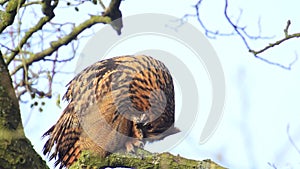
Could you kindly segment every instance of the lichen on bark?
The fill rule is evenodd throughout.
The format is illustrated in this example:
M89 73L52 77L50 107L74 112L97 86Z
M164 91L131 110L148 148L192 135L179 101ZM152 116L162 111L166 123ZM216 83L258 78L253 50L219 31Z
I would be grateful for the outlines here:
M35 151L29 140L25 136L22 124L19 107L18 101L16 97L14 89L12 85L12 81L10 76L6 65L0 51L0 115L0 169L23 169L36 168L41 169L48 168L45 163L42 159Z
M176 156L171 154L167 152L163 153L151 153L145 150L138 149L136 154L120 153L114 153L105 158L102 158L96 155L89 151L83 151L78 161L75 162L69 169L95 169L109 167L127 167L141 169L226 169L221 166L210 160L204 160L202 161L187 159L178 155Z

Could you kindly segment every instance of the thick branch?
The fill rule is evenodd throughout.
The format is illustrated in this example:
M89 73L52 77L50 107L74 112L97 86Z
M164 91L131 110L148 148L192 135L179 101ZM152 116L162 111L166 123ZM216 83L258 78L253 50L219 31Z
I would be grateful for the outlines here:
M138 155L118 153L115 153L105 158L98 157L87 151L84 151L81 155L80 159L71 166L70 169L98 168L113 167L129 167L134 168L157 169L189 169L193 168L193 169L197 168L202 169L225 169L222 167L210 160L206 160L200 161L188 159L179 156L179 155L175 156L169 153L160 153L162 154L155 153L151 153L147 151L139 149L137 152Z
M114 30L116 30L119 36L121 34L121 30L123 26L122 18L122 14L119 8L120 8L121 0L111 0L111 1L108 8L106 8L104 14L103 12L103 16L108 16L110 17L112 22L110 23Z
M19 6L22 6L25 2L25 0L10 0L7 5L5 9L5 11L0 11L0 33L2 33L5 28L6 30L6 27L11 25L14 21L14 19L17 13Z
M11 129L15 129L22 128L21 117L19 113L19 106L18 101L16 97L14 89L12 85L12 81L10 75L9 75L7 67L3 59L1 51L0 52L0 102L0 115L1 119L0 122L0 126L6 126ZM24 136L24 133L19 133L21 138L22 137ZM8 105L3 105L4 103ZM0 134L2 134L1 130ZM4 138L2 137L0 136L0 138ZM5 106L6 108L3 107Z
M12 81L0 50L0 112L0 163L1 169L7 169L16 168L20 169L33 168L38 168L42 169L47 168L46 163L42 159L35 151L29 140L25 136L22 124L19 107L18 101L15 94L14 89L12 85Z
M0 5L2 6L10 0L0 0Z
M86 29L98 23L104 23L106 24L111 22L111 20L109 17L97 16L91 16L91 18L85 21L76 27L74 27L72 31L69 34L62 38L56 41L52 42L51 41L50 47L42 51L31 56L26 61L26 66L28 66L32 64L34 62L44 59L44 57L51 55L54 52L60 48L60 47L68 44L73 40L82 32ZM15 74L18 71L25 66L23 64L19 64L11 73L11 75Z

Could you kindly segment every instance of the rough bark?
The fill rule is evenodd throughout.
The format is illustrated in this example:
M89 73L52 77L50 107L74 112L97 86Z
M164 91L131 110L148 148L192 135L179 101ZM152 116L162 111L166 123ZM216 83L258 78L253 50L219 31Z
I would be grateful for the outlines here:
M12 85L12 81L10 76L6 65L0 51L0 169L21 169L36 168L41 169L48 168L46 164L42 159L35 151L29 140L25 136L22 124L19 107L18 101L16 97L14 89Z
M145 150L139 149L136 154L116 153L104 158L99 157L90 152L86 151L82 152L81 156L78 161L73 164L69 169L93 169L104 168L108 166L111 167L126 167L142 169L193 169L225 169L225 168L208 159L208 160L199 161L185 158L180 156L179 155L175 156L167 152L158 154L159 153L151 153Z
M18 10L22 4L23 5L25 2L25 0L9 0L4 12L0 10L0 34L6 27L10 26L13 23Z

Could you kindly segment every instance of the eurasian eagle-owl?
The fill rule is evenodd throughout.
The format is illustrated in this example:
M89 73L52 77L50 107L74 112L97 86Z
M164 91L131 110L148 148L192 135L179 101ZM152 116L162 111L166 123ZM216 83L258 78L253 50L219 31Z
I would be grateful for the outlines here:
M74 79L69 82L67 91L63 98L69 102L56 124L51 127L43 136L50 136L45 144L43 154L50 154L52 147L54 150L50 156L50 160L56 158L55 166L60 164L60 168L69 166L78 159L82 150L90 150L104 157L116 151L124 149L131 153L137 147L143 147L144 143L160 140L179 131L174 125L175 106L173 81L170 73L164 64L160 61L148 56L141 55L137 56L121 56L108 59L97 62L83 70Z

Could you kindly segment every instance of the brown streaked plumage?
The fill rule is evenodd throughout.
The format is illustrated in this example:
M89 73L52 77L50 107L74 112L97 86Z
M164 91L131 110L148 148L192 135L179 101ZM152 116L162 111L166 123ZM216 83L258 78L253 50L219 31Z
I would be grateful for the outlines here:
M174 115L175 111L174 92L173 82L170 73L163 63L149 56L140 55L138 56L121 56L97 62L85 69L69 82L67 91L63 98L70 102L63 112L57 123L48 130L43 136L50 136L45 144L43 154L50 154L52 148L54 150L50 156L50 160L54 158L57 159L55 165L60 165L60 168L69 167L72 163L78 159L82 150L91 150L104 158L111 153L125 149L130 152L134 151L134 147L143 147L144 143L148 141L150 142L162 139L169 135L179 132L174 126Z

